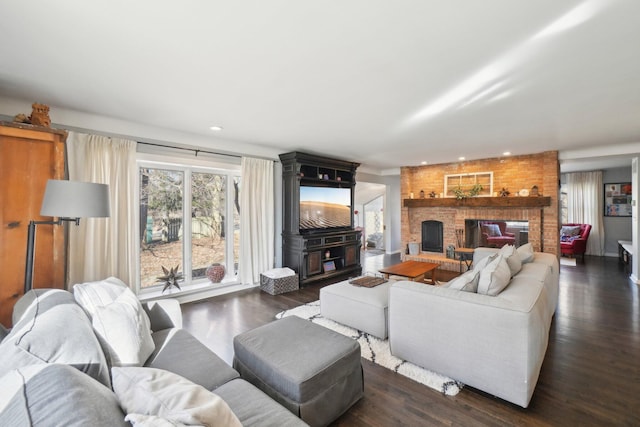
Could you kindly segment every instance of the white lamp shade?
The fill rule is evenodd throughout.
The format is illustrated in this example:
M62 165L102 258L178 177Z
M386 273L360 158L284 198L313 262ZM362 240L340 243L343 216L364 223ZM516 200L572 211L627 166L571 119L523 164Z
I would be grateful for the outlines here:
M44 196L40 215L45 216L68 218L110 217L109 189L108 185L103 184L63 180L48 180Z

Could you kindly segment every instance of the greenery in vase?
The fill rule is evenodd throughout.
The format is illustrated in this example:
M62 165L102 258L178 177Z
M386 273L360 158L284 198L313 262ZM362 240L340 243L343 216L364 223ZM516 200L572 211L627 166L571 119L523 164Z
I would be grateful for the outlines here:
M483 189L483 186L480 184L476 184L467 192L466 192L459 186L454 189L453 192L457 200L461 200L468 197L474 197L478 195Z

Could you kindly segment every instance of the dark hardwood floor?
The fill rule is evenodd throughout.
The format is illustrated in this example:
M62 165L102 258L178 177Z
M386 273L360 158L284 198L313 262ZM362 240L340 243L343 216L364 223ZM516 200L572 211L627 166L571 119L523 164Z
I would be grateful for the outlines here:
M466 386L456 397L446 396L363 359L365 379L365 396L336 422L334 426L581 426L640 426L640 314L639 287L630 281L615 258L587 257L584 264L579 261L576 267L561 266L559 306L551 326L549 345L536 389L529 407L524 409ZM320 286L313 286L274 297L256 289L183 305L185 327L230 364L233 356L232 340L235 335L273 320L277 312L318 299ZM364 271L373 271L378 266L398 262L399 257L385 256L364 258ZM473 353L469 352L468 362L473 365Z

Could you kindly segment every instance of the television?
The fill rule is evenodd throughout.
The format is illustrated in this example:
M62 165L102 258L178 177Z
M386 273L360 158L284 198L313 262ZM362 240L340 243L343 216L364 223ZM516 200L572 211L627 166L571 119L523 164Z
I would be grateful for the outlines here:
M352 228L351 194L351 188L343 188L323 187L300 185L300 219L299 228L301 233L333 229L348 229Z

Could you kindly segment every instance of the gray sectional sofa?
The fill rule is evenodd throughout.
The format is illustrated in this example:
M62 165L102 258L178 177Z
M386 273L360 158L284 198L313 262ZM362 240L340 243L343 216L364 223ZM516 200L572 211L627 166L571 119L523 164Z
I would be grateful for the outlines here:
M495 296L485 295L453 289L443 286L435 287L413 282L401 281L391 284L389 298L389 336L392 355L455 379L461 382L526 408L534 391L547 347L551 321L557 307L559 283L559 267L557 255L536 252L522 264L518 273L513 275L507 287ZM474 265L499 250L487 248L477 248L474 254Z
M14 327L10 330L2 330L0 346L0 426L32 425L37 426L61 425L70 426L127 426L124 409L112 389L111 371L103 345L94 333L91 321L70 292L59 290L32 290L18 301L13 312ZM182 328L182 318L179 304L172 299L144 306L150 320L155 349L143 366L170 371L220 396L244 426L303 426L307 425L282 406L252 385L240 378L238 373L204 345Z

